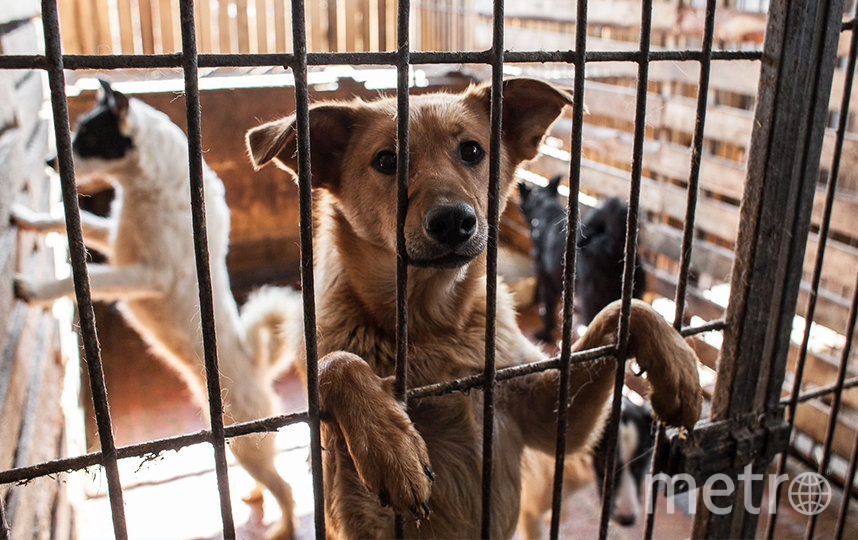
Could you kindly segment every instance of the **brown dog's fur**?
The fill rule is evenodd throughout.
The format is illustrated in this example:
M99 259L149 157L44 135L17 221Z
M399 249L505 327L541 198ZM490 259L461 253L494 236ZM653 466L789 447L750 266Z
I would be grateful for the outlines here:
M325 418L322 435L327 527L334 538L379 538L392 536L395 510L422 517L430 507L432 519L406 522L409 537L444 538L480 537L483 395L477 391L413 400L407 409L392 396L395 349L395 177L372 168L378 151L396 151L395 100L387 98L371 102L323 103L310 108L313 185L321 214L315 241L317 301L320 399ZM411 97L409 199L405 230L408 259L408 384L415 387L480 373L484 365L487 211L490 86L480 84L460 94L433 94ZM520 489L520 459L525 446L553 453L559 373L552 370L498 383L495 396L492 538L508 538L513 534L518 516ZM692 426L698 417L701 399L694 354L676 332L644 303L632 302L630 348L653 385L653 407L660 418L672 424ZM541 81L515 78L504 83L501 185L501 211L514 184L514 167L535 155L546 130L572 98L567 92ZM605 360L571 368L568 451L584 449L599 433L614 380L615 361ZM256 167L272 161L288 171L297 171L294 116L253 128L246 136L251 157ZM517 325L511 296L502 282L498 282L496 360L498 368L544 359L543 352L524 337ZM477 216L476 230L467 242L450 250L433 241L423 224L427 212L441 204L471 204ZM614 343L620 306L615 302L598 315L573 350ZM484 159L471 164L459 158L463 141L477 141L487 153Z

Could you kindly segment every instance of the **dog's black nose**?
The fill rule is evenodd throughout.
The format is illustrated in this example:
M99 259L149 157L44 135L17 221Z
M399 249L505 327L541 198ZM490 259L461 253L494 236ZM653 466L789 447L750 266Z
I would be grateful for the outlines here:
M623 527L629 527L633 525L636 521L636 516L632 515L617 515L619 516L614 516L615 520Z
M461 202L456 204L435 206L424 215L424 229L430 237L443 245L458 245L470 239L476 230L477 218L474 208L467 203Z

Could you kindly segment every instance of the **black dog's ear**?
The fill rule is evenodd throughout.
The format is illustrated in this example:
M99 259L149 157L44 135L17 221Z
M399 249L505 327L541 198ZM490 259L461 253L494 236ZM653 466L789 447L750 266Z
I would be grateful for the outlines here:
M557 175L550 180L547 187L552 194L557 196L559 185L562 179L562 175Z
M346 104L320 104L310 108L309 115L312 186L317 187L325 187L333 191L337 187L340 163L352 132L356 111L354 106ZM249 129L246 135L246 143L252 164L257 170L271 161L281 168L297 175L298 169L296 117L293 115Z
M548 128L561 113L564 107L573 103L571 92L543 81L529 78L513 78L503 81L503 96L502 137L510 152L510 156L515 164L531 159L536 156L539 145ZM491 84L484 83L470 89L468 99L476 99L486 112L490 111Z
M531 189L526 183L522 181L518 185L519 192L521 201L522 202L526 201L530 195Z

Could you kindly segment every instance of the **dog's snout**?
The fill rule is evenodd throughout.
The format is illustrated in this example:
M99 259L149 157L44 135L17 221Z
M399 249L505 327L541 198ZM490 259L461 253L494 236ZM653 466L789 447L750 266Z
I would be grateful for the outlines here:
M475 232L477 227L477 218L474 208L467 203L461 202L456 204L436 206L428 211L424 217L424 228L429 237L444 245L457 245L469 240Z

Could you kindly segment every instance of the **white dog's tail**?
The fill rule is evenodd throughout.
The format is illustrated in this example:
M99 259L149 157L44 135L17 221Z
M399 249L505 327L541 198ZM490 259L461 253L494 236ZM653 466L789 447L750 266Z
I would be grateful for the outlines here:
M303 345L303 308L301 293L293 288L266 286L253 292L240 310L241 321L257 365L266 369L287 367L299 354Z

